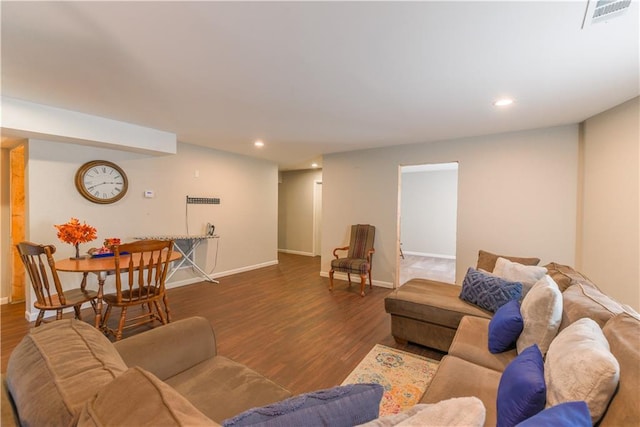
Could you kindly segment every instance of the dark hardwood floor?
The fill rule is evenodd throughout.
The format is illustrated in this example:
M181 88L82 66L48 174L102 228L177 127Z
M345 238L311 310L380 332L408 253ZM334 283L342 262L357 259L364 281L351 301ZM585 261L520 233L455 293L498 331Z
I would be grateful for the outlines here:
M210 320L215 330L219 355L223 355L246 365L285 387L295 394L333 386L341 383L375 344L379 343L438 360L442 358L442 353L412 344L397 344L390 333L390 318L384 309L384 298L392 290L378 287L367 288L365 297L360 297L357 282L349 288L345 281L337 281L333 292L328 291L328 279L319 276L320 258L280 253L278 265L220 278L220 285L204 282L168 290L173 321L197 315L203 316ZM12 350L33 325L24 319L25 303L1 306L1 368L4 373ZM93 322L92 310L83 310L85 321ZM125 333L125 337L143 331L146 326ZM116 322L118 313L114 313L110 322Z

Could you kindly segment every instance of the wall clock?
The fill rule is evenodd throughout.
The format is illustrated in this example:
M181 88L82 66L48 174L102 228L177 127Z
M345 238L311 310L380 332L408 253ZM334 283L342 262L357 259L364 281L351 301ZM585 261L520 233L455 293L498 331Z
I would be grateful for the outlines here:
M103 204L108 204L113 203L121 199L126 193L128 189L128 182L127 177L123 170L117 165L111 162L103 160L96 160L84 164L77 171L75 177L75 185L80 194L88 200L94 203Z

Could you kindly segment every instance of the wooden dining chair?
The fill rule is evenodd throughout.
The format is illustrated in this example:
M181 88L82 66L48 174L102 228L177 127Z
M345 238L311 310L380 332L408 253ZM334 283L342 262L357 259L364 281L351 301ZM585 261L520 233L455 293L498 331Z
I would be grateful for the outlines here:
M367 224L357 224L351 226L350 241L349 246L334 248L333 253L335 259L331 260L331 268L329 272L330 286L330 290L333 290L333 279L335 271L343 272L347 273L349 285L351 285L351 273L359 274L361 280L360 292L362 297L366 294L364 292L367 275L369 279L370 288L372 288L371 270L372 262L372 257L375 251L374 247L375 230L375 226ZM340 258L338 254L339 251L348 251L346 257Z
M161 240L142 240L135 242L113 246L115 261L115 271L116 293L103 295L103 300L107 305L101 326L105 332L113 334L116 340L120 340L124 329L130 328L157 321L165 324L171 321L168 301L165 289L165 281L171 263L170 258L173 248L173 241ZM107 323L113 307L119 307L121 311L117 329L109 328ZM142 311L128 318L128 309L133 306L140 306ZM160 306L161 301L164 306L164 311Z
M46 311L56 311L56 320L62 319L63 309L73 307L75 318L81 320L81 304L89 302L97 314L96 301L98 295L96 291L86 289L86 280L82 281L81 287L64 291L55 266L53 255L56 251L56 246L38 244L24 241L16 245L21 259L26 269L36 297L34 307L39 310L35 325L39 326L43 321Z

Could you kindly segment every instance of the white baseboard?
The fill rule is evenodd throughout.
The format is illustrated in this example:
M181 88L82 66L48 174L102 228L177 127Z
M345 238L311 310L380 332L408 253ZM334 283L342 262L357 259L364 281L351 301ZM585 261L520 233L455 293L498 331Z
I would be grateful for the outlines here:
M392 289L393 288L393 284L389 282L380 281L376 280L372 280L372 285L375 286ZM348 281L347 273L335 272L334 275L334 279ZM359 283L360 279L358 275L352 274L352 283ZM329 273L326 271L321 271L320 274L321 277L329 277ZM367 282L368 284L368 279Z
M299 251L284 249L278 249L278 252L290 254L306 256L311 256L311 257L315 256L313 253L309 252Z
M429 253L417 252L411 251L407 251L403 250L403 254L408 255L420 256L437 258L446 259L456 259L455 255L448 255Z
M7 297L1 297L0 300L0 305L8 304L9 300L8 302L9 298Z
M243 267L218 273L211 274L214 279L215 278L227 276L248 271L254 270L278 264L278 259L262 263Z

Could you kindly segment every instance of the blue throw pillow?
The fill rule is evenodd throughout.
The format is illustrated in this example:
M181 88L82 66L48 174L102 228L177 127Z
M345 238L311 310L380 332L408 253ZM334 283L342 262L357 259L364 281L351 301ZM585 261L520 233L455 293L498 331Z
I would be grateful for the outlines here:
M337 426L349 427L371 421L379 417L379 407L384 391L383 385L375 384L351 384L299 395L267 406L251 409L223 422L223 426L228 427L251 426Z
M520 303L516 300L511 300L499 308L491 320L488 327L488 345L489 351L493 354L500 353L515 348L517 340L523 330L524 322L520 310Z
M494 313L503 305L512 299L519 300L522 294L522 284L518 282L509 282L501 278L469 268L463 281L460 297L463 300L479 306Z
M546 409L518 424L517 427L554 427L558 426L567 427L592 427L592 422L590 412L585 401L574 401L570 402L565 402Z
M512 427L543 410L546 403L546 387L544 377L544 362L539 347L535 344L523 351L505 368L499 383L497 397L497 427Z

